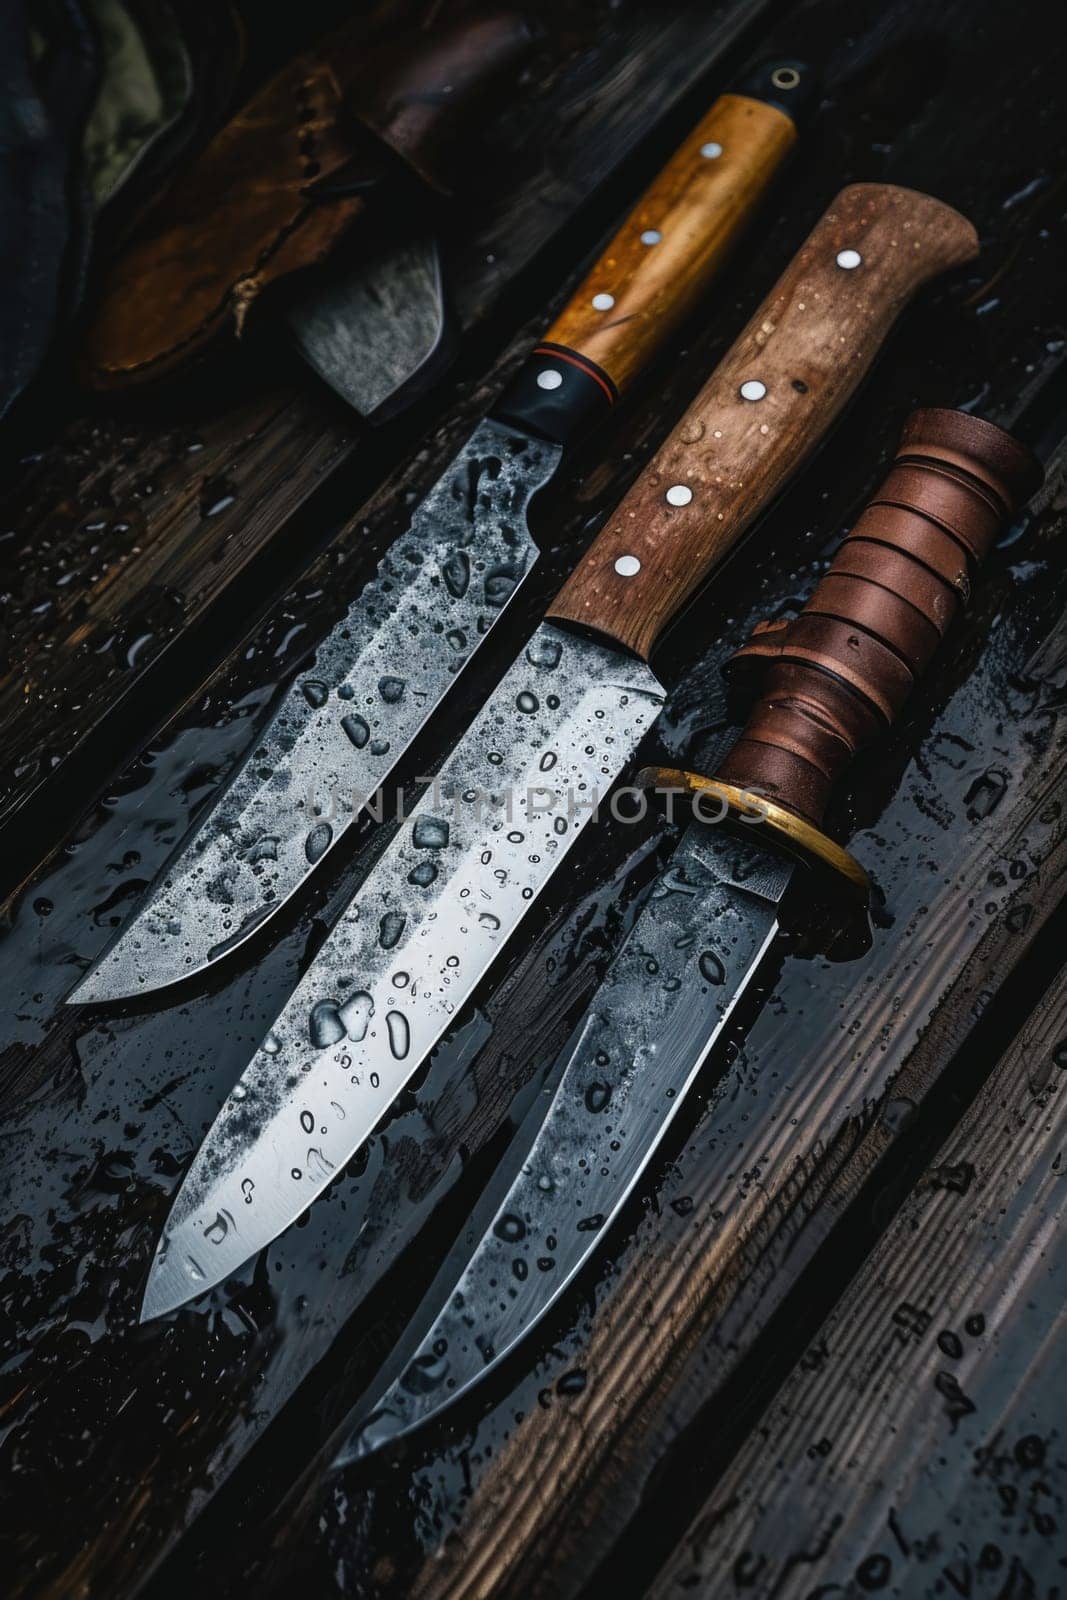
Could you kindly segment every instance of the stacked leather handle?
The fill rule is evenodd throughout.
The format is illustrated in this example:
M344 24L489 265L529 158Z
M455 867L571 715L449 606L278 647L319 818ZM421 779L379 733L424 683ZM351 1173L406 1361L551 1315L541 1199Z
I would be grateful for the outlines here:
M769 797L777 806L819 827L835 779L857 751L894 719L969 593L972 575L1003 527L1041 484L1042 469L1030 451L1000 428L963 412L928 408L911 414L891 470L844 542L806 606L795 620L762 625L733 659L731 668L760 666L764 671L761 696L742 734L715 774L718 782Z

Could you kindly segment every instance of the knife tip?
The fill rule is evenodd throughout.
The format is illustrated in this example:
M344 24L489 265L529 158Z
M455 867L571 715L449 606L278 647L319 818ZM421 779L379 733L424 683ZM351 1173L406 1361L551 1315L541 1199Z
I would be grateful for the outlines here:
M137 999L169 987L187 977L195 976L210 964L204 961L179 975L166 971L153 973L143 966L139 967L115 952L100 959L80 980L66 997L65 1004L83 1005Z
M153 1303L151 1292L151 1283L146 1287L138 1315L138 1323L142 1326L153 1321L162 1314L162 1310Z
M82 1005L116 1001L134 997L135 994L148 991L141 989L131 989L127 981L119 982L109 981L107 967L102 965L90 970L66 997L64 1003L68 1005Z
M153 1262L145 1287L138 1318L139 1324L143 1326L179 1309L195 1296L196 1290L191 1293L188 1285L177 1278L169 1266L165 1252L161 1252ZM212 1286L205 1284L200 1292Z

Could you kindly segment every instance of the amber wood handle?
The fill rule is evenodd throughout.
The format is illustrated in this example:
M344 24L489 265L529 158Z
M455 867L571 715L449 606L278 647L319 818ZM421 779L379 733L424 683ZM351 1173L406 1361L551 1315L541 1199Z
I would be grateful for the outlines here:
M831 566L796 620L762 625L732 661L730 670L761 668L762 693L743 732L719 768L717 781L762 795L812 824L820 826L832 785L856 751L894 719L969 591L972 573L1005 523L1038 488L1043 471L1031 452L1003 430L966 413L934 409L915 412L906 425L893 467L838 551Z
M664 168L546 334L544 343L590 361L609 377L617 391L623 391L663 339L693 307L764 194L773 176L797 138L794 121L777 107L746 96L726 93L717 101Z
M549 617L590 627L647 658L661 633L716 564L721 561L820 440L862 379L900 310L926 280L975 256L978 243L973 226L955 210L924 194L892 186L863 184L847 187L837 197L676 428L642 474L553 603Z
M789 106L798 110L809 85L809 70L799 62L768 63L753 79L766 93L726 93L718 99L659 174L581 284L496 408L496 415L566 442L610 408L664 341L694 307L757 208L798 135Z

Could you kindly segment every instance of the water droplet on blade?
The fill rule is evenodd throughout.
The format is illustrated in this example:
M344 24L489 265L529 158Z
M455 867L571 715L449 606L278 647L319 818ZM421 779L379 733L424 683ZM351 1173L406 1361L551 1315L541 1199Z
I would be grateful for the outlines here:
M448 822L429 816L423 816L416 819L412 834L412 842L416 848L443 849L448 845L450 831Z
M406 1057L410 1048L410 1028L407 1018L402 1012L390 1011L387 1016L387 1026L390 1048L395 1059L402 1060Z
M338 1018L347 1037L353 1042L361 1042L364 1038L375 1009L372 997L367 991L359 990L352 994L338 1010Z
M341 728L355 748L362 749L367 743L370 737L370 729L365 719L357 714L349 714L341 719Z
M316 1048L323 1049L339 1042L346 1035L346 1029L341 1019L338 1004L334 999L321 1000L313 1006L309 1015L309 1035L312 1043Z
M333 837L333 830L329 823L320 820L310 831L305 842L305 854L309 864L313 865L319 861L329 848Z
M612 1092L611 1085L605 1082L593 1082L587 1089L585 1095L585 1103L588 1110L593 1113L601 1113L606 1109L610 1101Z
M699 960L699 969L701 974L708 983L714 985L720 985L725 981L726 971L723 961L715 952L709 950L702 953Z
M558 666L562 655L562 645L557 639L536 635L526 650L526 659L531 665L551 670Z
M506 569L499 569L487 575L484 589L486 602L490 607L499 608L504 605L513 593L516 581L513 573Z
M261 861L277 861L279 840L278 836L264 835L246 850L242 857L252 865Z
M319 1181L327 1180L335 1169L335 1164L328 1159L320 1148L314 1147L308 1149L306 1161L306 1168L310 1177Z
M461 599L466 594L470 579L470 561L465 551L455 549L442 565L442 572L446 586L454 598Z

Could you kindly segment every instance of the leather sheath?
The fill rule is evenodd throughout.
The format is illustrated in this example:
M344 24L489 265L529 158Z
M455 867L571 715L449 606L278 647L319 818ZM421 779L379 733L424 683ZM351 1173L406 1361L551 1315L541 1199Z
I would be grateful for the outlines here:
M81 376L92 388L117 389L167 376L203 352L213 339L228 330L240 335L250 308L264 291L325 260L364 209L376 188L409 183L413 197L451 190L463 128L513 72L532 44L532 29L516 12L496 12L462 19L374 47L368 43L365 20L346 27L284 68L262 87L209 143L106 273L83 349Z
M1042 469L1029 450L1002 429L969 414L940 408L915 411L906 424L891 471L850 532L807 604L796 618L760 625L731 662L730 671L762 669L761 696L741 736L715 774L719 781L762 794L818 827L834 781L856 751L894 720L970 591L971 577L1002 529L1041 484Z

